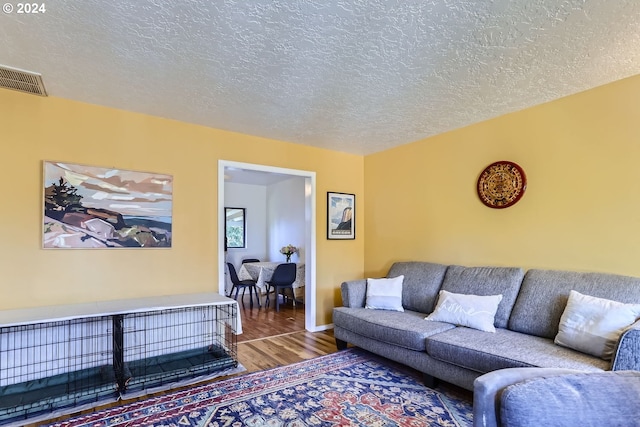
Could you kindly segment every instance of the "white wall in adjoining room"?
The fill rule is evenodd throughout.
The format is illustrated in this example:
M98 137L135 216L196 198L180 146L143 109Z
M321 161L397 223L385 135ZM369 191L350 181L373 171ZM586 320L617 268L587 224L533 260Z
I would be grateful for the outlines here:
M267 189L267 222L268 226L267 241L268 258L272 261L285 262L285 256L279 252L283 246L290 244L300 249L298 253L292 256L291 261L297 263L305 261L305 232L306 228L305 205L305 177L293 177L292 178L269 185Z
M246 248L229 248L226 254L226 262L232 262L238 271L243 259L248 258L257 258L261 260L268 260L267 241L268 229L266 209L267 203L267 187L262 185L256 185L233 183L225 183L225 207L245 208L246 234Z

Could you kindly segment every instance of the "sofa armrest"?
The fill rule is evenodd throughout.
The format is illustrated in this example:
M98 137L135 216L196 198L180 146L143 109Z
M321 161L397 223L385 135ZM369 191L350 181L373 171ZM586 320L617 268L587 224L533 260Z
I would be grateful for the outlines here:
M626 330L620 337L613 359L612 358L611 370L615 371L622 370L640 370L640 321L637 321Z
M341 285L341 291L343 306L353 308L364 307L366 299L366 279L359 279L361 280L356 280L344 282Z
M640 372L630 371L606 371L556 376L547 378L537 378L528 380L506 387L501 395L500 422L502 427L531 427L546 426L569 427L592 427L613 426L640 427Z
M560 368L509 368L493 371L486 374L482 375L475 379L473 393L473 427L497 427L501 425L499 421L501 392L508 386L519 383L526 380L536 378L548 378L556 376L579 373L582 371Z

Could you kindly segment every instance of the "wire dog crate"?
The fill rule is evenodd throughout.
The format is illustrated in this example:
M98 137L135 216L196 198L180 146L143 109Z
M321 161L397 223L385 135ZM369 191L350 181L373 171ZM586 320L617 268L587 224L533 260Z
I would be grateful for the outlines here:
M174 382L192 379L237 366L237 335L240 329L236 302L216 294L199 294L180 298L176 307L160 303L158 298L121 301L129 310L92 315L87 313L86 307L67 306L71 312L83 312L81 316L73 315L68 319L49 319L42 321L16 323L2 321L4 316L0 315L0 424L17 421L52 412L113 400L123 397L130 392L145 392ZM92 305L94 311L112 307L119 302L109 302L103 307ZM204 296L210 303L197 301ZM18 318L24 317L24 313L19 313Z
M92 318L5 327L0 328L0 422L12 418L24 418L61 408L75 406L116 397L113 379L111 334L109 324L109 317Z
M122 366L114 366L120 381L119 388L125 392L151 389L165 384L199 376L237 366L236 336L230 329L231 320L236 314L236 305L220 305L214 306L191 307L154 312L138 313L126 316L114 316L114 336L118 337L114 342L114 352L119 360L124 361Z

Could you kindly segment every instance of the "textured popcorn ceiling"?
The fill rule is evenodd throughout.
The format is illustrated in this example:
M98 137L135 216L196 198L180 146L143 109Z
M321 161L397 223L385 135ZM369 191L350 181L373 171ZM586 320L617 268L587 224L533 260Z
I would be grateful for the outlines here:
M353 153L368 154L541 103L640 73L640 0L396 0L278 0L193 0L189 1L133 0L45 0L46 12L35 15L0 13L0 64L41 73L49 95L138 112L244 133Z

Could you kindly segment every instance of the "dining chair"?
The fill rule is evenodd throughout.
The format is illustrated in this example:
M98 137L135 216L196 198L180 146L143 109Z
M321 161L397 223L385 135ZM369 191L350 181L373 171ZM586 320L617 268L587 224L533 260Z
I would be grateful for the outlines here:
M276 311L279 311L279 299L278 297L280 290L291 289L294 308L296 304L295 295L293 285L296 279L296 271L297 267L295 263L283 263L277 265L270 280L266 281L267 286L267 293L265 302L265 306L269 306L270 297L269 296L272 289L273 289L276 302ZM283 297L285 296L283 291Z
M227 264L231 281L233 285L229 296L231 297L235 288L235 296L234 298L237 302L237 299L240 288L243 290L241 299L242 301L242 305L244 308L244 298L245 292L247 288L249 289L250 301L250 308L253 308L253 293L255 293L257 301L259 307L261 307L260 299L259 297L255 280L239 280L236 270L233 264L228 262Z
M242 260L242 264L247 263L260 262L260 260L255 258L247 258Z

